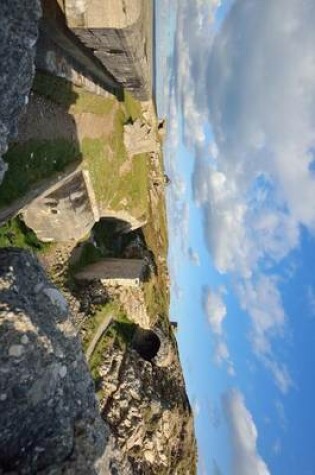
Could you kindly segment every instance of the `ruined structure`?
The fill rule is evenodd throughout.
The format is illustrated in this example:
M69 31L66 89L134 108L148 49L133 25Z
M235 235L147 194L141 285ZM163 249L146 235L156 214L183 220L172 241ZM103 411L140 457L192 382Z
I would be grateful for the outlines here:
M93 226L99 219L99 213L95 198L93 189L89 181L89 175L87 171L83 171L79 168L51 187L29 205L23 213L24 220L28 227L35 231L39 239L44 242L78 240L89 233Z
M176 343L166 315L157 315L154 323L147 311L143 291L138 284L143 277L144 259L105 260L86 270L93 281L96 277L107 284L111 281L124 302L126 313L132 321L120 322L113 316L111 329L94 351L101 351L96 367L92 367L95 355L91 353L91 367L100 402L95 398L95 390L79 340L76 314L83 311L68 287L66 296L70 303L71 313L64 296L47 277L37 259L28 252L12 249L0 249L0 474L85 475L153 475L196 474L196 446L191 408L188 401ZM37 67L63 77L100 95L112 94L111 87L125 86L141 99L150 98L150 51L151 21L145 21L152 12L152 0L42 0L44 19L40 25L41 35L37 57ZM15 202L0 212L0 224L22 211L27 224L34 229L42 240L79 240L103 215L128 221L128 229L134 229L144 223L129 216L128 212L99 209L89 182L89 175L76 162L73 168L38 182ZM32 64L39 12L38 1L3 0L1 4L0 41L4 46L1 76L0 154L5 150L7 141L15 134L16 118L27 101L33 70ZM88 291L87 320L91 319L107 298L96 284L97 293L93 301ZM157 152L152 152L151 160L156 163L156 174L161 175ZM65 270L58 257L54 263L59 269L58 280ZM137 325L142 327L131 336L130 329ZM130 284L122 290L116 284ZM72 31L67 30L64 13ZM69 22L72 15L78 23ZM135 299L129 298L133 290Z
M143 278L145 263L143 259L116 259L113 258L109 259L103 259L93 264L88 265L76 274L76 279L89 281L96 280L100 280L105 285L109 286L114 285L131 287L139 285Z
M137 119L134 123L130 124L126 124L124 127L124 142L128 155L132 157L134 155L145 153L157 153L159 150L159 145L157 139L156 132L152 126L146 122L143 122Z
M152 25L153 5L152 0L104 0L92 0L88 1L76 0L64 0L65 14L68 26L93 53L120 84L135 95L139 100L149 100L151 95L152 31Z

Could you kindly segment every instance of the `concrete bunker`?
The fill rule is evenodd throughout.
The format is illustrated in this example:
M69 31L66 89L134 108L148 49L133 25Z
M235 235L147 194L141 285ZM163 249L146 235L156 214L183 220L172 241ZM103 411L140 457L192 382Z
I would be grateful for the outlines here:
M133 336L132 345L133 349L137 351L140 356L147 361L152 361L152 359L156 357L159 351L161 344L160 338L153 330L149 330L138 327Z

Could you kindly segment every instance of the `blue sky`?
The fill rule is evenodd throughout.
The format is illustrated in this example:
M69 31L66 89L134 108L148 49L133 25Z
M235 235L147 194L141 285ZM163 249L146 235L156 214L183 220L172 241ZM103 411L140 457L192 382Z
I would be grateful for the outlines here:
M315 2L311 0L157 0L158 114L167 116L168 132L165 147L165 164L172 183L167 192L170 240L169 262L172 281L171 317L179 322L178 341L190 399L194 407L199 453L199 473L209 475L315 475L315 413L313 409L315 397L314 367L315 359L315 177L314 169L315 127Z

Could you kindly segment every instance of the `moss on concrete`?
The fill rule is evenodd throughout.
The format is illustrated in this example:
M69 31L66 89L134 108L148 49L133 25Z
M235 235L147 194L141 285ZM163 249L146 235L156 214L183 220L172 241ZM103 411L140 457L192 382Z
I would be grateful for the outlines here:
M34 232L26 226L24 222L18 217L10 220L2 226L0 228L0 248L7 247L17 247L31 250L37 252L41 252L47 250L49 244L39 241Z

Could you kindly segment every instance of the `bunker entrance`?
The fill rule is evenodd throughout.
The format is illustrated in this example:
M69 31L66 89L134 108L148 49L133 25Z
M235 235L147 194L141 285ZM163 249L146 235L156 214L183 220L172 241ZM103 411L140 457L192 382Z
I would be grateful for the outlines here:
M151 361L157 354L160 348L161 344L160 338L158 336L154 331L138 328L135 333L132 342L132 346L137 352L141 357L147 361Z

